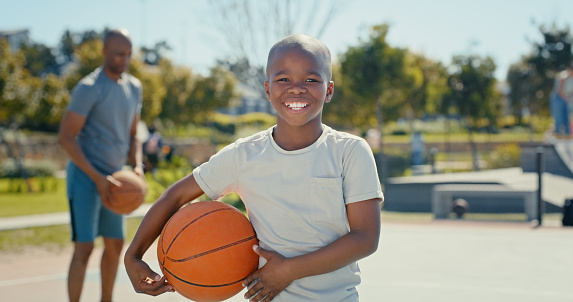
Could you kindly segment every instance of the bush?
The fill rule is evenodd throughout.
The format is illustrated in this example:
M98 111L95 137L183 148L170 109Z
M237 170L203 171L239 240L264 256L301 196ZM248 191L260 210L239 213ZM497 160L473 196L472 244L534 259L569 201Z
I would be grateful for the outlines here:
M387 177L395 177L404 176L406 170L410 168L410 152L403 152L403 150L397 149L388 149L385 154L387 162ZM382 177L382 173L380 172L382 168L382 164L380 161L380 156L379 152L374 154L377 167L379 171L379 176Z
M488 164L488 168L493 169L505 168L514 167L519 167L520 163L521 151L519 145L514 143L510 143L497 146L494 151L490 153L490 155L487 160Z
M34 160L26 159L20 162L12 158L3 161L0 165L0 178L8 178L31 177L36 177L53 176L57 170L57 166L54 162L45 160L38 161ZM21 162L22 167L19 166Z

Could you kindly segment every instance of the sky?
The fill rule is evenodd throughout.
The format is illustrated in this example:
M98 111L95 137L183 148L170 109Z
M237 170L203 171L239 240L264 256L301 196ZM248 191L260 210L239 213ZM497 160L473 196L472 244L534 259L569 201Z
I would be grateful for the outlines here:
M560 28L573 25L573 0L439 0L435 1L419 0L401 1L389 0L323 0L326 7L330 1L335 1L337 8L320 39L328 46L335 57L345 52L348 47L358 45L360 40L368 37L368 29L375 24L387 23L391 26L387 38L391 46L407 48L448 65L453 55L469 55L492 56L497 65L496 78L503 80L510 65L532 51L532 42L543 40L538 26L555 24ZM32 40L55 48L66 29L75 32L90 30L101 31L105 28L122 27L129 30L135 48L146 46L150 47L162 40L172 47L169 57L176 63L190 67L197 72L204 73L219 59L229 56L232 52L222 33L214 25L213 11L207 0L107 0L91 1L69 0L0 0L0 30L28 29ZM272 46L270 42L265 47L264 53Z

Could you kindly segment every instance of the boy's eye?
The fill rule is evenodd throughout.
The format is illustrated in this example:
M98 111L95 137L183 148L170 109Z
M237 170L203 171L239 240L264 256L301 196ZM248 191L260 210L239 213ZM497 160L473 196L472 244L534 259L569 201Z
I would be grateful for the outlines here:
M307 79L306 82L319 82L317 80L310 78L311 79Z
M285 82L289 80L286 78L281 78L276 81L281 82Z

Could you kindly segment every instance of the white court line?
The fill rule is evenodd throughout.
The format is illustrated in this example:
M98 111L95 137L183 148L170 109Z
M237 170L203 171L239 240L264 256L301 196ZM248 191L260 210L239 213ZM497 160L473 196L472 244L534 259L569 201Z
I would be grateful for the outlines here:
M463 291L484 292L508 294L514 294L530 296L551 297L573 298L573 293L567 293L548 290L532 290L517 288L502 288L486 287L463 285L445 284L437 282L427 282L405 281L392 281L390 286L396 286L410 288L422 288L429 289L446 290L450 291L455 290Z
M8 280L0 281L0 287L5 287L18 285L22 285L48 281L63 280L67 279L67 273L65 274L56 274L37 276L33 277L23 278ZM99 269L90 269L86 271L86 275L99 274Z

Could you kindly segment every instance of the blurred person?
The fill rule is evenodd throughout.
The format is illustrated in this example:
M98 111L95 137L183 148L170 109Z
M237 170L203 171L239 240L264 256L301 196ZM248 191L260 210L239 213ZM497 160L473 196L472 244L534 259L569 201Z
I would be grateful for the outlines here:
M569 115L569 110L573 103L573 62L567 69L561 72L556 75L553 89L550 96L550 108L552 116L554 120L555 132L556 137L561 138L571 137L571 127Z
M110 175L122 168L128 160L133 166L134 172L143 177L142 148L136 135L142 104L142 86L139 80L126 72L131 60L132 44L127 31L122 29L112 29L105 34L103 49L103 64L78 82L72 91L71 100L60 125L59 136L60 144L70 157L67 167L67 192L70 209L72 238L74 249L68 272L68 291L69 301L76 302L80 300L88 261L94 247L94 239L99 236L103 237L104 248L101 260L101 301L112 301L112 294L125 236L125 219L122 215L114 213L105 206L114 202L110 195L110 187L122 185Z
M412 161L412 165L420 165L424 164L425 154L426 149L424 140L422 134L418 131L416 131L416 132L412 134L411 143Z

